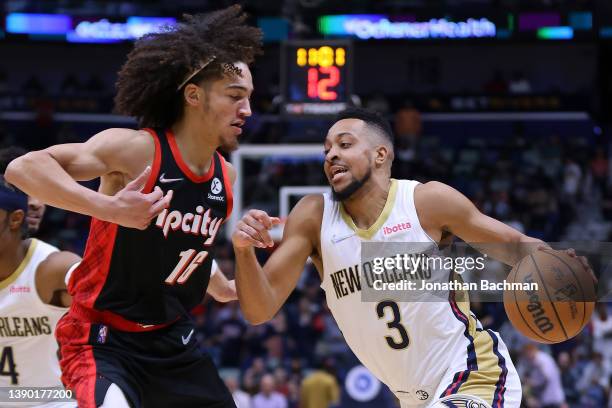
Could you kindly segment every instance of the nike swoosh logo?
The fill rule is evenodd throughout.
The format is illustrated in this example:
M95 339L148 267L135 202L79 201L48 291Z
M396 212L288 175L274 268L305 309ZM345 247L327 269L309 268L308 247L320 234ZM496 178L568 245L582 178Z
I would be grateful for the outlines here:
M351 234L344 236L339 236L339 237L335 235L332 237L331 242L334 244L338 243L352 237L356 235L355 233L351 233Z
M183 336L181 336L182 341L183 345L187 345L189 342L191 338L194 333L194 329L192 329L186 338Z
M168 183L180 181L184 180L184 178L170 178L172 179L165 178L165 173L161 173L163 174L159 177L159 182L162 183Z

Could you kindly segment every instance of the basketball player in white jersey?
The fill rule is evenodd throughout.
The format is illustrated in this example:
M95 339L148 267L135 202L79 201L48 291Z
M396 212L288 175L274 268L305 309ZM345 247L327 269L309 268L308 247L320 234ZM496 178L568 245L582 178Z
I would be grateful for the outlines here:
M63 389L60 379L60 371L57 354L58 347L53 333L58 320L66 312L70 302L70 298L66 291L65 278L68 270L79 262L80 258L73 253L62 251L40 240L22 238L27 234L28 224L25 218L28 207L28 197L5 182L0 175L0 387L13 387L15 391L23 387L55 387L59 390ZM5 388L0 393L0 406L5 407L41 406L42 402L26 404L12 394ZM73 407L77 405L73 402L50 402L43 407Z
M395 393L403 408L431 406L519 408L521 400L521 384L505 345L496 332L481 329L466 303L459 304L453 295L443 301L413 302L382 301L378 303L361 301L361 290L366 284L356 271L361 263L361 245L362 241L428 243L434 250L447 234L454 234L468 243L543 244L483 214L463 195L447 185L437 182L422 184L415 181L390 179L393 156L393 136L388 122L374 112L352 109L342 112L326 136L324 170L333 191L332 195L308 195L299 202L288 217L281 243L263 267L258 264L253 247L273 246L268 230L280 221L260 210L250 210L238 224L233 234L233 243L236 255L236 279L239 300L245 317L253 324L260 324L272 318L295 287L309 256L320 273L328 305L348 344L363 364ZM507 253L487 253L511 266L524 256L524 245L504 245L516 249Z

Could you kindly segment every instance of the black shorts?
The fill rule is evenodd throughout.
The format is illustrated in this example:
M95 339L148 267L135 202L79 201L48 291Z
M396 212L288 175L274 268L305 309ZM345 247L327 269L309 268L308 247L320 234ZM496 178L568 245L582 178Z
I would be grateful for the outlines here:
M93 324L79 319L68 313L59 322L56 331L61 353L62 378L64 385L75 392L79 408L93 408L102 404L109 386L114 383L121 389L134 408L175 407L235 408L231 394L220 377L214 364L208 355L199 350L191 321L184 319L164 328L147 332L122 332L101 324Z

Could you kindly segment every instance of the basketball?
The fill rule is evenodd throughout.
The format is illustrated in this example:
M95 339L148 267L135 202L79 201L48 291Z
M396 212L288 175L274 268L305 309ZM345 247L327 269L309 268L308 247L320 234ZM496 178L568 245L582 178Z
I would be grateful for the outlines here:
M573 258L564 252L551 250L539 250L522 259L512 270L506 280L510 283L536 283L538 288L511 290L506 290L503 297L504 305L508 317L515 328L524 335L534 341L549 344L562 342L576 336L590 320L596 297L595 285L589 273L577 258Z

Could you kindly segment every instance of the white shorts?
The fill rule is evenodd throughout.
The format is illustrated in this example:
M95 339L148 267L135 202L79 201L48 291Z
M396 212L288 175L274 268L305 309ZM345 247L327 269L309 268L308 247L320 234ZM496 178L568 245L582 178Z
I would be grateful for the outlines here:
M477 329L473 336L473 347L466 350L466 353L460 353L452 357L451 364L431 396L426 392L419 395L408 396L396 394L403 408L428 407L435 404L437 400L452 395L462 394L475 396L483 400L493 408L520 408L522 393L519 376L511 360L506 346L497 333L491 330Z

